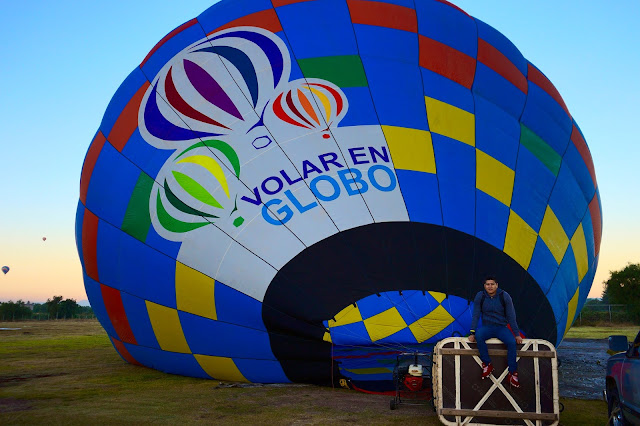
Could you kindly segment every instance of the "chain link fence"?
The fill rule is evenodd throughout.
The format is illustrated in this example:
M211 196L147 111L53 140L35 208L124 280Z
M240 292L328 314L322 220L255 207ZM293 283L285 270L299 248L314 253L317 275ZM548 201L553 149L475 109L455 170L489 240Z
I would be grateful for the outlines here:
M631 305L617 304L586 304L583 308L574 324L579 326L584 325L596 325L602 323L632 323L636 322L637 313L632 309Z

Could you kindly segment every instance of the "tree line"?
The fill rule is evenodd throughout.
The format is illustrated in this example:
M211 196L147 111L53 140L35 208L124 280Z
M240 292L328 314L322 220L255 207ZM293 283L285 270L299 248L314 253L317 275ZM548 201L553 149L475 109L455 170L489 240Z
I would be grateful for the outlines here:
M53 319L94 318L92 307L79 306L76 301L70 298L64 299L63 296L54 296L43 303L34 303L31 310L31 305L21 300L15 302L11 301L0 303L0 320L5 321L36 319L40 320Z
M630 263L624 268L617 271L611 271L609 279L605 283L604 290L602 296L602 303L614 305L626 305L627 316L627 320L635 324L640 324L640 263Z
M640 324L640 264L630 264L618 271L610 271L610 277L604 284L603 292L600 299L588 299L582 309L575 321L575 325L588 325L595 326L603 323L634 324Z
M625 305L624 309L615 311L616 320L612 322L629 322L640 325L640 263L634 264L630 263L624 268L617 271L611 271L609 279L605 283L604 289L601 300L590 299L583 308L582 315L589 314L593 321L605 320L612 317L612 312L597 311L596 307L604 305ZM54 296L43 303L35 303L32 311L25 301L19 300L0 303L0 319L4 321L31 319L95 318L92 308L78 305L74 299L63 299L63 296ZM593 311L591 316L588 311Z

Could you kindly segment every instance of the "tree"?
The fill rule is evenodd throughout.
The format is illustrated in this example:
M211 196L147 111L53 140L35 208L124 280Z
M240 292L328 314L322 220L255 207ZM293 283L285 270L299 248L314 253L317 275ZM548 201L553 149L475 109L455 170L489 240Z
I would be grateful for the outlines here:
M78 311L78 315L82 316L84 318L94 318L94 313L91 307L89 306L80 306L79 304Z
M46 314L47 312L47 308L46 304L40 303L35 303L33 307L33 314L38 313L38 314L42 313Z
M72 318L79 311L79 306L74 299L67 299L60 302L59 307L59 316L65 318Z
M8 320L27 319L31 318L31 310L26 306L24 301L20 300L16 302L11 301L3 303L0 303L0 317L4 320Z
M587 307L594 307L598 306L603 305L605 304L603 300L595 298L588 298L584 306Z
M610 277L605 283L603 295L603 300L607 300L612 304L624 304L630 306L630 311L635 320L640 320L640 264L633 264L629 263L626 267L618 271L612 271Z
M53 296L53 298L52 299L48 299L45 303L47 307L47 311L50 319L56 318L57 320L59 313L60 304L63 298L62 296Z

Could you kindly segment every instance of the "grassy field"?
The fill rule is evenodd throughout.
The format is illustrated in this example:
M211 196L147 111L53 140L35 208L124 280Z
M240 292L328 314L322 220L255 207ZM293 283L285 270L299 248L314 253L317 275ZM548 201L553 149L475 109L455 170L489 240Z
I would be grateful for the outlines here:
M237 384L175 376L128 364L122 360L112 347L106 334L96 320L66 320L68 321L0 322L0 326L20 330L0 330L0 425L45 423L50 424L166 424L187 423L303 425L340 423L371 424L405 424L409 422L430 425L441 424L429 406L402 406L396 411L389 410L389 397L363 394L359 392L306 385L281 385L242 387ZM566 409L561 415L561 425L602 425L606 423L605 402L561 399Z
M579 338L602 339L608 338L611 335L626 335L629 340L633 340L640 329L640 325L627 325L605 324L598 326L588 326L574 327L570 328L565 338Z

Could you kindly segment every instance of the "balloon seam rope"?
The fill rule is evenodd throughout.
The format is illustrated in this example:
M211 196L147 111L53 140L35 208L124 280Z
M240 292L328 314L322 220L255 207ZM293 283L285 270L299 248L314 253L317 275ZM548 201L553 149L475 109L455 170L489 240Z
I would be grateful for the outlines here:
M415 323L417 322L419 327L423 329L424 332L428 333L428 332L425 328L419 321L421 319L415 312L411 307L407 301L404 295L402 295L402 298L409 311L410 311L416 320L413 322ZM432 305L428 302L429 308ZM437 309L437 305L436 307L433 309ZM419 344L424 342L418 342ZM433 311L432 309L430 312Z
M239 290L236 290L245 295L280 313L283 313L289 316L314 327L315 328L320 328L325 329L321 327L314 323L302 318L295 317L259 300L254 297ZM167 257L172 260L192 269L190 266L185 264L152 246L150 246L144 242L143 242L146 246L160 254ZM143 300L147 300L136 294L131 293L125 290L117 288L101 282L97 281L100 284L112 288L129 295ZM264 330L228 322L217 320L217 321L240 326L250 329L268 333L270 332ZM113 228L119 229L118 227L103 218L97 218ZM210 276L205 273L197 271L208 277L215 280L215 278ZM86 205L83 205L86 210L94 214ZM177 308L173 308L162 304L159 305L178 310ZM124 158L131 162L132 161L123 155ZM228 287L225 283L219 282L222 284ZM281 333L277 333L275 334L282 335ZM259 258L264 261L263 259L256 255ZM267 261L266 264L270 266Z
M410 351L411 349L410 347L399 342L398 341L398 346L405 349L405 350ZM385 291L385 296L394 307L397 306L390 298L387 291L386 293ZM388 348L396 348L396 346L388 346Z
M479 121L475 119L476 107L476 99L471 88L470 90L472 101L473 101L474 121L474 164L476 168L476 173L474 173L474 231L473 235L474 237L473 246L472 265L476 265L478 239L477 234L478 201L478 175L477 171L478 165L477 158L478 160L478 153L477 144L475 138L478 133L477 127ZM479 33L477 23L474 18L470 18L473 22L476 34L476 56L479 49ZM472 288L468 286L467 300L472 300L474 296ZM477 62L477 56L474 71L474 83L478 67ZM477 281L474 272L476 269L474 266L472 273L472 282Z
M561 262L560 263L557 269L551 282L552 283L549 287L549 289L545 294L545 296L550 292L556 277L559 271ZM589 213L590 212L589 207L589 203L591 202L588 202L584 213L581 220L579 222L578 227L580 226L586 217L587 213ZM595 245L594 248L594 259L592 263L589 267L590 270L592 265L596 263L597 256L595 256ZM567 303L566 309L563 310L561 316L560 314L560 319L564 313L564 312L568 312L569 308L568 304ZM577 292L580 287L580 282L578 282L578 286L576 289ZM568 251L568 246L567 249L564 254L563 259L564 261L564 257ZM565 335L568 329L566 325L565 326ZM594 191L594 197L596 197L598 193ZM539 307L537 312L536 313L540 311L541 308ZM571 325L569 325L570 328L573 323L573 321L571 321ZM560 338L558 335L556 340ZM567 319L567 324L569 321L567 317ZM578 312L577 308L575 312ZM564 338L564 335L561 337ZM565 153L566 155L566 150ZM554 184L555 186L555 181ZM597 192L597 187L596 190ZM575 235L575 230L574 233ZM575 318L575 313L574 316ZM557 331L557 326L556 329Z
M286 40L288 45L291 46L291 43L289 42L289 38L285 29L280 20L280 18L277 12L277 8L274 7L275 14L282 29L283 36ZM327 131L331 134L336 144L336 146L342 157L343 161L345 161L345 164L349 164L346 162L346 158L341 148L331 130L327 124ZM374 218L364 197L360 191L360 188L357 189L372 219L373 223L375 223L375 218ZM297 59L294 51L292 49L290 53L297 64ZM315 96L312 96L312 100L318 109L319 107ZM327 211L327 214L334 224L339 232L340 230L335 223ZM303 73L303 78L306 84L309 84L307 78ZM320 205L324 208L323 203L315 197ZM320 114L326 125L326 118ZM368 84L368 79L367 81L367 86L370 93L370 88ZM349 167L351 175L353 179L353 173ZM356 39L354 30L354 40ZM276 140L274 139L275 143L278 144ZM353 23L352 28L353 30ZM372 103L373 105L373 98ZM357 40L356 43L357 46ZM366 78L366 72L365 75ZM375 110L375 104L374 107ZM386 135L385 138L386 141ZM377 117L377 112L376 115ZM306 180L305 183L306 185ZM272 5L273 6L273 2Z
M358 39L351 14L351 10L347 4L347 9L349 17L349 21L353 34L353 38L361 64L365 79L367 83L367 89L371 102L372 107L377 119L378 125L384 137L389 153L394 170L394 176L396 171L395 165L393 162L393 156L389 147L386 134L382 130L382 125L372 93L364 63L361 58L359 47ZM376 222L363 195L358 187L358 190L374 222ZM402 197L408 217L408 210L404 196ZM402 190L398 183L398 190L402 196Z
M518 123L521 127L522 124L521 121L525 110L526 110L526 106L529 100L529 95L527 90L524 103L518 117ZM514 174L517 169L520 150L522 144L518 141L519 142L517 146L515 161L514 168ZM524 268L523 277L527 277L524 274L528 274L526 268ZM506 241L506 231L503 240L503 246ZM473 19L476 26L477 31L477 23L474 17ZM521 287L518 297L524 289ZM529 80L526 75L525 77L527 84ZM511 205L509 205L510 214L511 216ZM515 186L515 177L514 179L514 188ZM512 198L513 196L513 187L512 189ZM528 63L530 62L523 57ZM515 291L513 296L516 296Z
M264 262L272 268L277 271L279 271L279 269L275 267L268 262L260 256L245 246L230 235L219 227L214 223L206 218L202 218L210 224L214 226L226 235L233 241L238 244L246 250ZM301 318L293 317L303 322L313 326L315 328L320 328L318 325L311 322L303 318ZM237 83L226 67L222 61L222 59L216 53L216 55L221 62L225 68L225 69L229 74L238 88L239 88L238 84ZM175 110L164 98L161 94L156 91L156 94L162 99L165 104L167 104L169 108L175 112ZM144 173L146 174L147 173L143 170L136 164L123 154L119 153L130 162ZM301 243L304 247L307 247L293 231L284 224L283 224ZM206 32L199 21L198 20L198 25L207 39L208 39ZM214 157L220 161L220 160L216 154L211 150L211 148L205 145L205 146L211 153ZM184 124L189 130L193 131L186 122L180 118L180 116L176 113L178 117ZM139 68L140 70L148 81L150 81L148 77L144 72L140 66ZM246 188L250 190L248 186L239 178L238 177L238 181L242 183ZM159 188L163 186L153 178L154 183L158 184ZM222 162L222 163L229 172L231 172L231 170L227 167L226 163ZM266 306L268 306L275 310L279 312L281 312L281 311L267 304ZM291 161L288 157L284 151L283 152L286 158L291 162ZM198 139L202 142L204 142L201 137L196 138ZM275 143L282 149L275 139L274 138ZM111 145L113 146L109 140L107 138L107 142ZM213 47L212 43L208 40L209 44ZM339 230L339 229L334 222L334 226ZM245 95L245 99L246 99L248 103L248 100ZM327 214L332 221L333 223L333 221L327 213ZM210 277L210 278L215 279L214 277ZM177 261L179 260L175 259L173 260ZM264 203L262 203L263 205L264 207ZM154 249L158 251L158 250L154 248ZM244 92L243 95L244 97ZM306 185L306 180L305 183Z
M260 256L233 238L213 223L204 218L210 224L214 226L230 238L230 239L261 260L267 265L277 271L279 270L276 268ZM151 249L183 265L192 269L190 266L185 264L154 247L149 245L145 242L139 241ZM142 169L129 158L120 152L119 154L142 172L149 176L146 172ZM98 219L117 229L121 229L103 218ZM317 324L312 323L302 318L296 318L317 328ZM241 293L258 301L264 304L265 303L248 294L241 291ZM120 291L135 297L140 297L131 293L118 289ZM115 149L114 145L107 139L105 139L105 143L107 143ZM93 214L95 214L87 206L83 204L84 208ZM197 271L208 277L215 280L216 279L203 272ZM162 187L162 185L154 179L151 180L160 187ZM281 311L267 304L266 305L279 312ZM106 285L108 284L100 283Z
M350 329L347 329L345 334L348 334L354 337L366 340L371 340L371 338L368 334L366 335L357 333ZM391 350L396 350L399 348L396 346L392 346L388 343L376 343L375 342L376 346ZM338 345L341 346L356 348L371 348L371 345L348 345ZM407 349L411 349L408 347L400 344L401 347Z
M404 295L401 295L402 299L408 310L409 310L416 320L414 321L414 325L417 321L419 327L422 328L423 331L428 334L429 333L427 329L421 324L419 320L421 319L413 310L407 301ZM424 343L424 341L422 342L418 342L418 344ZM437 309L437 305L436 307L433 309ZM388 294L387 292L387 296L388 298ZM430 308L430 304L429 302L429 306ZM427 338L425 341L428 340Z
M334 375L334 345L332 340L331 345L331 357L330 372L332 389L335 390Z
M365 340L371 340L371 337L368 335L360 334L353 331L354 330L347 329L345 333L357 338ZM379 343L375 342L376 347L380 347L391 350L397 350L398 346L392 346L388 343ZM356 348L371 348L371 345L348 345L338 345L341 346ZM399 346L403 348L409 350L410 348L400 343Z
M279 270L253 251L237 240L228 233L221 228L208 218L200 215L208 224L212 225L229 237L233 241L241 246L246 250L254 255L260 259L272 268L277 271ZM122 156L141 171L141 172L150 177L147 173L130 159L121 152L119 152ZM209 147L207 147L213 156L224 165L227 170L231 172L228 168L225 163L221 161ZM164 187L154 178L152 178L153 182L158 185L160 189ZM172 108L167 102L160 94L156 92L156 93L160 98L164 102L171 108ZM238 179L248 190L248 187L238 178ZM107 138L106 140L112 147L113 145ZM293 233L285 224L284 226L293 234ZM201 138L197 138L202 142L204 142ZM302 241L301 244L306 247ZM188 127L186 123L184 124ZM297 236L295 237L299 240ZM193 131L192 129L189 130Z
M534 361L535 383L536 410L536 413L542 413L541 406L541 397L540 374L540 369L539 358L535 356ZM540 351L537 340L533 345L533 350L536 352ZM536 426L541 426L541 421L536 419Z
M336 144L336 147L340 153L344 162L348 165L348 163L344 154L334 135L326 121L326 119L321 114L319 115L323 118L324 124L327 124L327 130L331 135ZM286 32L284 27L281 22L275 6L273 6L273 2L271 1L273 7L277 18L280 25L282 29L282 32L289 46L293 45L289 42L289 38ZM375 224L375 220L359 188L357 188L370 215ZM290 54L296 62L298 61L294 52L291 50ZM319 106L315 97L316 96L312 96L315 105L319 110ZM309 82L303 72L303 78L308 86ZM324 207L321 201L316 197L317 202ZM350 173L353 179L353 174L350 167L348 167ZM341 231L335 222L334 223L339 232ZM327 211L327 215L333 220Z
M450 294L449 283L449 278L446 241L445 234L445 226L444 217L440 187L439 176L437 172L437 162L434 148L434 164L436 168L435 176L438 189L438 202L440 209L440 217L442 228L442 236L443 252L445 259L445 281L446 295ZM417 8L415 0L413 0L414 10L416 13L416 38L419 47L420 39L419 26ZM418 60L418 70L421 76L422 94L423 101L426 96L425 91L422 67L420 66ZM426 103L426 100L424 112L427 125L430 129Z
M561 261L556 269L550 285L548 289L543 295L547 296L553 287L555 279L559 272ZM557 175L547 197L546 205L548 208L551 196L558 180ZM561 166L569 147L571 143L571 133L569 133L567 144L561 157ZM518 122L522 126L521 120L529 100L529 95L528 90L525 99L525 103ZM581 220L579 222L578 226L580 225L586 216L589 211L589 202L588 202ZM558 323L556 323L556 329L555 327L556 337L556 342L561 339L565 336L558 336L557 331L557 327ZM516 163L515 167L517 167L517 160L519 156L519 152L521 144L520 142L518 145L518 150L516 154ZM539 313L542 308L541 304L533 315L535 317ZM567 307L562 311L561 318L563 313L568 311L569 307L567 303ZM533 64L525 58L527 64L533 66ZM597 186L594 191L594 197L597 196ZM536 231L537 238L541 238L539 236L540 229L538 229L537 233ZM563 255L563 261L568 249L568 247ZM528 84L530 81L527 74L526 79ZM569 117L573 123L573 119L570 114ZM580 282L578 282L578 290L580 287ZM546 338L551 339L551 334ZM573 173L570 169L570 172L573 176ZM567 328L565 324L565 333ZM594 255L594 263L596 258ZM525 270L526 274L529 272ZM542 226L542 222L540 226Z

